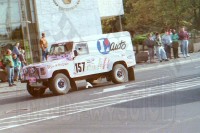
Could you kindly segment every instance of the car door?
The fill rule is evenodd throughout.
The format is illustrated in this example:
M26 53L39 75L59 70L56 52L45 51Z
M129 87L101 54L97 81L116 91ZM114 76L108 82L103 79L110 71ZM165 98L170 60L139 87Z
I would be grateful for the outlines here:
M82 42L80 43L74 43L74 49L77 53L77 56L74 57L74 76L76 77L83 76L91 74L91 73L92 72L88 71L87 67L88 69L88 63L90 63L91 57L89 53L88 44L86 42Z
M74 61L74 75L75 77L84 76L95 74L106 72L108 71L108 63L109 61L107 56L97 53L93 54L95 53L91 54L88 47L88 44L84 42L80 43L76 43L74 44L74 48L77 53L77 56L75 56Z

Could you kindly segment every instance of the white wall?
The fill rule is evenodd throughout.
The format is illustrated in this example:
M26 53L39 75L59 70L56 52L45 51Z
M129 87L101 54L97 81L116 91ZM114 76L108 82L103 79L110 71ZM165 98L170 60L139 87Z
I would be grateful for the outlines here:
M36 11L38 19L39 32L45 32L49 44L63 40L73 40L73 38L82 37L95 34L100 34L102 33L101 20L99 11L98 2L97 0L72 0L70 4L64 4L63 1L65 0L37 0L35 1L36 7Z
M122 15L124 14L123 1L124 0L98 0L100 15L102 18L106 17L117 16Z

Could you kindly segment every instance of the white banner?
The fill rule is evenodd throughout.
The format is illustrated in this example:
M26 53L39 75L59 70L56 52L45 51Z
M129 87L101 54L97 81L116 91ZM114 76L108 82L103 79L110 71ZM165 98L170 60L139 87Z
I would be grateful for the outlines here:
M72 40L75 38L80 38L86 36L97 34L101 34L102 33L101 20L98 8L98 4L97 0L35 0L36 4L36 12L38 20L38 25L40 34L42 33L40 32L45 32L49 44L59 41L58 42L65 40L63 41Z
M124 0L98 0L100 15L102 18L107 17L117 16L122 15L124 14L123 1Z

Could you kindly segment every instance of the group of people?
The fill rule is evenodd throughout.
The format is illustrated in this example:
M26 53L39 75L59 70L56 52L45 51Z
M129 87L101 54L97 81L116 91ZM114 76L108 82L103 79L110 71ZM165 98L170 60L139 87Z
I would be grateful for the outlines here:
M6 49L6 50L3 56L3 60L2 61L5 67L5 69L7 73L8 83L10 87L15 86L17 85L13 83L15 79L17 81L21 79L21 75L20 72L21 68L25 66L26 64L25 55L25 51L21 48L19 47L19 43L16 43L15 46L14 45L12 52L10 49Z
M175 29L166 30L164 34L156 33L154 35L148 34L146 39L145 44L148 48L150 63L155 63L154 57L155 53L155 49L156 50L156 54L160 62L165 61L169 61L169 59L172 59L171 50L172 47L173 51L173 55L174 59L179 58L178 51L179 43L180 41L180 47L184 58L189 57L188 44L189 46L189 35L183 26L178 34Z
M5 53L3 53L3 58L0 62L0 68L5 70L7 74L7 80L10 87L15 86L17 85L13 82L16 81L21 80L21 76L20 72L23 67L27 64L26 62L25 55L25 51L21 48L19 43L17 42L14 46L12 50L8 49L5 50L7 51L1 51ZM47 41L45 37L45 33L42 33L42 36L40 40L40 46L42 53L42 61L43 61L47 60L48 50L48 45Z

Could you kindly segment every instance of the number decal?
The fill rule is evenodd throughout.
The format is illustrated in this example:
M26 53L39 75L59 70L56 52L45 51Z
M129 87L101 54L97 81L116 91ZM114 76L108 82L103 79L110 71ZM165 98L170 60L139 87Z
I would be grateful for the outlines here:
M75 68L77 73L84 72L85 70L85 62L80 62L82 63L75 63Z

